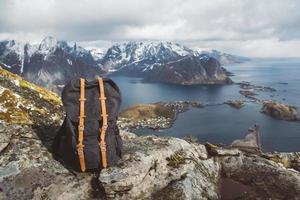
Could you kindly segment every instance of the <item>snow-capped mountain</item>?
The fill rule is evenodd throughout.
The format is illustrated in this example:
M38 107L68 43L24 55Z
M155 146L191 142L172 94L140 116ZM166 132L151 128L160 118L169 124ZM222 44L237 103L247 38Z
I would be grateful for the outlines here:
M96 62L97 63L98 63L100 67L101 65L100 63L104 56L107 50L106 50L102 48L90 47L89 47L85 48L85 49L89 50L93 58Z
M140 71L145 71L145 69L150 67L157 63L165 63L169 61L175 60L184 56L188 55L192 55L196 52L186 47L175 43L167 42L128 42L126 43L113 45L112 47L108 49L105 55L101 61L104 70L108 71L108 72L120 70L122 68L131 69L137 73Z
M209 51L201 50L201 49L197 51L200 56L203 55L207 55L216 59L223 65L233 64L236 63L240 63L245 62L250 60L251 59L241 56L239 56L226 53L215 50L214 49Z
M52 37L46 37L38 44L33 45L26 43L21 43L13 40L0 42L0 62L11 72L21 75L26 79L30 81L57 91L57 86L63 85L72 78L76 76L87 77L87 78L92 77L103 72L98 66L91 53L91 52L79 46L75 43L68 43L64 41L59 41Z
M115 73L125 75L142 77L148 80L173 83L178 84L213 84L230 83L231 81L227 76L226 70L224 70L216 59L210 56L202 54L187 47L179 44L168 42L128 42L121 44L117 44L108 49L106 53L100 62L104 71L111 73Z
M26 43L20 42L14 40L6 41L8 40L0 42L0 62L5 66L15 73L20 74L23 72L25 60L29 58L28 57L32 56L33 53L36 49L36 47Z
M105 51L100 48L84 48L79 46L74 42L61 41L51 37L47 37L37 44L22 43L14 40L6 40L0 42L0 61L5 68L12 72L20 75L28 80L51 89L56 90L74 77L84 77L88 78L106 73L111 74L118 73L116 74L135 76L152 80L182 84L222 83L230 83L229 79L227 79L226 70L220 66L219 59L222 62L228 61L224 58L230 58L231 55L222 53L215 51L210 52L196 51L180 44L169 42L128 42L113 45Z

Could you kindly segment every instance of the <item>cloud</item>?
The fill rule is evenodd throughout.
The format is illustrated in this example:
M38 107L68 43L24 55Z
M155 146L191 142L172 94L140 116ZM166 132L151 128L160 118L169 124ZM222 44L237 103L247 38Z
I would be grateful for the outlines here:
M13 38L34 41L38 41L47 35L52 35L60 39L79 41L83 44L102 44L112 41L135 40L165 40L176 41L197 48L213 48L250 56L300 56L300 2L296 0L242 0L238 1L234 0L128 0L42 0L0 0L0 39Z

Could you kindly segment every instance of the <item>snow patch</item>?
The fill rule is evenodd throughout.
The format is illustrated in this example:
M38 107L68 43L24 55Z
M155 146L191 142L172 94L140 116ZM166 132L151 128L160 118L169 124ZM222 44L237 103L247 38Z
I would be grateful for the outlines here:
M72 65L72 60L68 59L67 60L68 64L71 65Z

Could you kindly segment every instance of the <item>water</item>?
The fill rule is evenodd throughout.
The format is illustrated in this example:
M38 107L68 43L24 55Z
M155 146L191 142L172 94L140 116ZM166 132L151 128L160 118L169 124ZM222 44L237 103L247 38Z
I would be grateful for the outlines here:
M196 108L190 109L187 113L180 114L172 128L158 131L146 129L141 129L134 131L138 134L154 134L181 137L188 135L196 136L202 142L212 142L229 144L235 139L243 138L248 128L255 124L260 124L262 136L261 135L262 146L265 151L300 151L300 123L296 122L288 122L274 119L259 112L261 107L260 105L253 103L248 103L241 109L235 109L226 105L212 106L200 109ZM138 78L115 76L111 78L120 86L122 92L123 98L122 108L135 104L142 103L151 103L161 101L192 100L213 104L221 103L227 100L242 99L246 99L238 93L239 89L238 85L212 86L181 86L169 84L157 83L147 83ZM277 92L260 92L258 97L262 99L273 99L300 107L300 59L288 59L266 60L261 59L245 63L228 66L225 67L236 75L232 79L237 82L248 81L255 85L269 86L275 88Z

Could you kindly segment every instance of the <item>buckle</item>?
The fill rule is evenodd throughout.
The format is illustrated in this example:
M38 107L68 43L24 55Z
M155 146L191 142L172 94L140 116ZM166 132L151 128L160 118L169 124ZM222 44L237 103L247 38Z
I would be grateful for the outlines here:
M81 132L85 131L84 130L84 126L80 126L79 124L78 129L78 131Z
M102 131L106 131L108 127L108 125L106 124L104 125L102 125Z
M102 152L106 151L106 144L101 142L100 141L99 145Z

